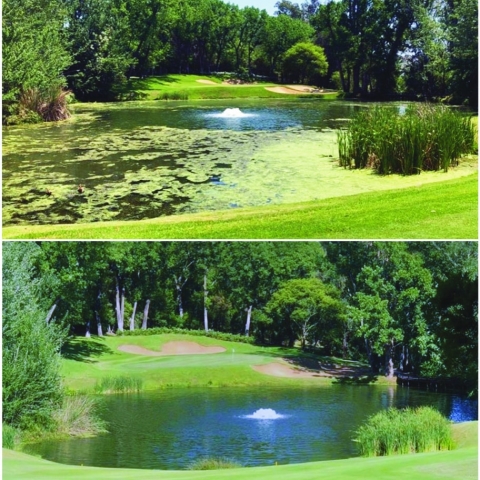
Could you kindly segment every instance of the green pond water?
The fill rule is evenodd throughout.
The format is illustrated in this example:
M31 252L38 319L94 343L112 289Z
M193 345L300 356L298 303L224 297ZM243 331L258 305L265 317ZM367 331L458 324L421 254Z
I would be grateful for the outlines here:
M3 219L5 225L16 224L68 223L151 218L172 214L315 199L321 196L320 175L316 173L321 162L330 169L335 168L336 140L334 128L344 123L359 106L341 102L248 100L197 102L154 102L80 105L75 107L75 114L72 120L55 124L4 128L3 133ZM227 108L240 107L245 114L243 118L223 118L218 116ZM77 192L79 183L86 186L83 193Z
M270 465L346 458L358 454L352 438L356 429L373 413L393 406L398 407L432 405L455 422L477 419L478 402L453 395L441 394L392 386L366 386L334 385L329 387L309 388L199 388L166 390L137 394L109 395L102 397L103 416L108 423L109 433L92 438L57 440L28 446L28 452L41 455L46 459L68 464L126 468L171 469L186 469L191 462L206 456L233 458L245 466Z
M73 119L61 123L3 128L3 225L67 223L143 219L183 213L305 201L418 184L418 179L394 176L380 178L372 172L345 170L338 166L336 132L359 109L367 106L342 101L253 99L247 100L172 102L139 102L76 105ZM245 115L239 118L224 118L221 113L228 108L240 108ZM445 174L422 174L422 180L446 180ZM460 174L470 173L469 165L461 164ZM79 194L78 187L81 183L86 189Z

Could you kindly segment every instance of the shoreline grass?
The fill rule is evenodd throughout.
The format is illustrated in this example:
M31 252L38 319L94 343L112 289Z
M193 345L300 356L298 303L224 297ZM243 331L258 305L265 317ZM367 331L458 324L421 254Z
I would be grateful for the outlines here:
M357 431L355 440L361 455L367 457L400 454L419 453L440 450L450 450L454 448L453 436L450 422L439 411L427 406L414 409L409 408L403 409L391 408L379 412L371 416Z
M478 173L450 180L433 182L412 187L332 198L316 201L265 207L256 207L233 210L180 215L149 220L100 222L90 224L23 226L9 226L3 228L3 239L223 239L316 239L320 238L351 239L478 239Z
M393 480L399 478L407 478L411 480L476 480L478 476L478 421L452 425L454 437L458 429L462 429L462 435L469 437L465 445L455 450L383 457L355 458L276 466L228 469L228 479L239 480L249 480L253 479L272 480L282 477L291 480L345 480L355 478L355 480L370 480L374 478L382 480ZM119 479L130 480L145 479L199 480L208 479L213 480L225 478L226 474L224 470L206 471L173 471L105 468L59 464L12 450L3 449L3 478L6 480L35 478L36 480L69 479Z

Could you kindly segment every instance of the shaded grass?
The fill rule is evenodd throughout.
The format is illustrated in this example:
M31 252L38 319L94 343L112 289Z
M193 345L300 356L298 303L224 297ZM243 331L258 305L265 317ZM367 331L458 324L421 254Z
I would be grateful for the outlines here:
M3 478L7 480L36 478L36 480L69 479L104 479L145 480L162 479L183 480L224 479L228 475L228 479L241 480L261 479L266 480L276 480L280 478L287 480L370 480L374 478L384 480L395 480L402 478L413 480L476 480L478 476L478 453L476 445L448 451L423 453L415 455L348 459L276 466L233 469L229 470L227 475L224 471L172 471L102 468L66 465L58 464L18 452L3 449ZM469 422L471 433L478 428L478 422ZM454 433L457 425L453 425Z
M391 408L372 415L357 431L355 440L361 455L369 457L376 456L425 452L439 450L451 450L454 446L450 422L438 411L428 406L413 409L407 408L402 410Z
M117 221L88 224L4 227L3 238L34 239L99 239L103 238L116 239L301 239L315 238L356 239L374 238L379 239L478 239L478 175L474 174L453 180L420 185L415 187L334 198L318 201L284 205L240 209L236 210L182 215L135 222Z

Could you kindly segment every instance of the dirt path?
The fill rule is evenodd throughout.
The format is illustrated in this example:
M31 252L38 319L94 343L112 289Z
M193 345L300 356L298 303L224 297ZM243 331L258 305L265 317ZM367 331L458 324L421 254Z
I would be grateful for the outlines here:
M203 346L195 342L181 341L166 342L162 347L160 351L155 351L134 345L122 345L118 347L118 350L128 353L140 355L151 356L184 355L197 354L208 354L221 353L226 351L226 349L222 347L212 346Z

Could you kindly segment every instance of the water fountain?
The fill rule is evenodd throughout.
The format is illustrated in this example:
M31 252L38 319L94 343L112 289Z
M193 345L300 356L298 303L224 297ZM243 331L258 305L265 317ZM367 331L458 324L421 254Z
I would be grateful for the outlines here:
M286 418L286 415L279 414L274 410L269 408L265 409L264 408L260 408L250 415L246 415L242 418L256 419L261 420L271 420L283 418Z
M247 114L243 112L238 108L226 108L222 113L216 114L211 115L218 118L240 118L249 117L253 115L254 114Z

